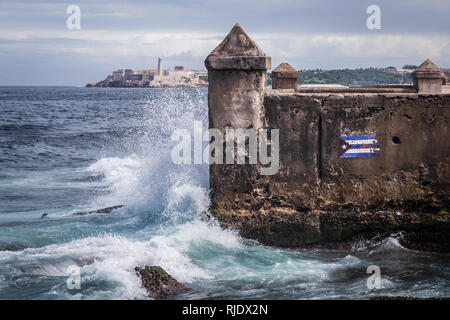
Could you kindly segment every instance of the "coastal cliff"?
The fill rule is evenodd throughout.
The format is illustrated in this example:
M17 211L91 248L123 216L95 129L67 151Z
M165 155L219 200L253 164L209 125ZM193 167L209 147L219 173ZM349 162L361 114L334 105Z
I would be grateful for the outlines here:
M279 129L279 171L272 175L260 175L261 164L210 164L211 212L223 226L237 229L242 236L258 240L263 244L285 247L321 247L334 248L349 247L357 240L401 232L401 243L410 248L450 252L450 224L448 211L450 195L450 138L448 130L450 95L442 93L441 71L428 59L413 73L414 85L350 89L300 90L296 85L298 73L284 65L277 68L277 90L265 91L265 75L271 61L240 26L236 25L225 39L205 60L209 76L209 127L225 132L227 128L242 129Z

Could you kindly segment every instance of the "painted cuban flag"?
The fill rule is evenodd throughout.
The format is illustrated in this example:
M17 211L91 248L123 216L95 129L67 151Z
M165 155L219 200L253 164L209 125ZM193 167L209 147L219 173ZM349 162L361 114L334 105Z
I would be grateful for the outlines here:
M339 158L369 158L377 153L380 149L377 144L377 140L371 135L361 135L357 136L341 136L339 140Z

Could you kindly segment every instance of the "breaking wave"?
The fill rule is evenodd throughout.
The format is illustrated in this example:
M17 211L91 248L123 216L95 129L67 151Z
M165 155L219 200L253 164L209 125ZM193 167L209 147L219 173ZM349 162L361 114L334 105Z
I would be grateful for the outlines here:
M205 90L187 89L107 89L59 89L42 93L43 101L52 104L43 111L33 109L33 104L24 102L23 108L31 108L28 112L19 114L6 104L2 106L10 116L21 117L24 124L36 122L30 130L36 140L31 144L21 136L15 138L14 159L22 152L24 163L0 163L0 173L6 178L0 185L6 207L0 217L0 248L20 247L16 251L0 250L0 299L145 299L147 295L134 271L135 266L159 265L193 290L184 298L235 299L274 299L367 298L373 294L366 286L368 264L380 265L386 286L377 294L388 294L427 296L448 294L448 263L433 256L434 265L423 266L423 257L415 256L400 245L398 235L357 244L351 252L285 250L267 247L242 239L232 230L223 230L213 221L204 218L209 205L209 178L207 165L178 166L170 162L171 134L176 128L192 131L193 120L201 120L207 125L207 98ZM80 269L81 290L70 290L67 286L68 268L74 266ZM108 214L90 214L76 217L73 212L97 209L117 205L125 206ZM47 160L39 158L35 145L53 151L59 160L49 165ZM58 127L48 128L51 119L58 119ZM45 139L35 135L37 129L46 131ZM399 255L398 251L408 254L415 264ZM43 213L48 213L48 218L40 219ZM386 264L386 253L389 257L390 266ZM93 133L80 136L80 131ZM22 118L30 113L31 119Z
M398 250L408 251L408 249L402 246L400 242L404 237L404 232L397 232L399 233L394 233L388 236L389 237L376 236L370 239L362 240L355 242L352 247L352 251L367 251L371 254L372 253L376 253L393 251Z

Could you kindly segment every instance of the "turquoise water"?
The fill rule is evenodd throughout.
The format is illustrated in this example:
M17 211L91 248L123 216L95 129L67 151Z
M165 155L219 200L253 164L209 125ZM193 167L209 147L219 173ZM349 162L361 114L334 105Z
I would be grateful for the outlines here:
M404 295L421 297L450 296L450 259L448 255L410 251L398 244L400 234L355 245L351 251L331 251L317 250L297 251L272 248L241 238L231 231L223 231L213 222L204 218L209 204L208 166L204 165L179 166L172 163L170 157L172 131L182 128L192 131L193 120L201 120L207 126L207 89L109 89L87 88L0 88L0 299L146 299L146 294L134 272L136 265L159 265L193 290L175 298L200 299L336 299L351 298L364 299L378 295ZM369 265L378 265L381 271L381 288L370 290L367 286ZM80 269L80 289L69 289L67 282L70 275L68 270L74 266ZM76 212L93 210L115 205L126 205L108 214L72 215ZM39 218L45 213L49 215L43 219Z

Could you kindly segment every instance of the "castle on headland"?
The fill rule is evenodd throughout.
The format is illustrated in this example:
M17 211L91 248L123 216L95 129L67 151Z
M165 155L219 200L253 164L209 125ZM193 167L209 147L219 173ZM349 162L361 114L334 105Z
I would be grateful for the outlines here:
M157 69L139 70L136 71L131 69L118 69L101 81L96 83L90 83L85 86L88 87L204 87L208 85L207 78L207 71L199 70L185 70L183 66L175 66L173 70L168 69L164 70L162 59L158 57L158 64Z

